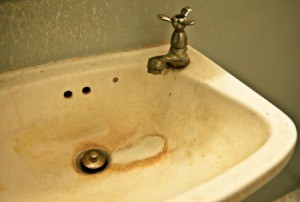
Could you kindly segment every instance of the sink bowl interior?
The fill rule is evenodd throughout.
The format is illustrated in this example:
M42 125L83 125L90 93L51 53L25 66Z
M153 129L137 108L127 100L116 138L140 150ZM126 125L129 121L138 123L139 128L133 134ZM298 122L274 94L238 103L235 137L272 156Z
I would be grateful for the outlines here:
M69 60L0 74L0 166L0 201L121 201L239 201L253 192L277 174L289 160L296 142L296 130L292 121L278 109L197 51L189 47L190 65L182 70L170 70L159 76L147 74L146 62L152 55L165 53L169 47L165 45L159 47L120 53ZM77 166L81 164L76 158L91 148L100 148L110 158L110 164L104 171L94 174L83 173Z
M51 201L55 200L68 201L97 200L110 201L161 201L180 194L221 174L253 154L265 143L269 136L269 126L256 112L206 84L205 81L217 76L218 72L204 74L204 80L197 80L178 71L171 71L161 76L154 76L146 73L146 68L139 65L112 65L108 68L93 63L95 59L89 58L88 65L96 67L84 69L78 61L71 61L54 64L50 67L38 67L32 70L18 70L19 77L15 78L9 73L3 77L0 83L0 104L2 108L0 132L0 166L4 172L0 172L0 199L6 201L26 200L31 201ZM80 173L74 168L74 160L80 150L100 145L112 155L111 165L104 172L92 175ZM68 98L64 97L64 91L72 91L72 96ZM87 93L82 92L83 87L90 87L91 91ZM109 60L102 59L105 65ZM62 66L65 70L61 71Z

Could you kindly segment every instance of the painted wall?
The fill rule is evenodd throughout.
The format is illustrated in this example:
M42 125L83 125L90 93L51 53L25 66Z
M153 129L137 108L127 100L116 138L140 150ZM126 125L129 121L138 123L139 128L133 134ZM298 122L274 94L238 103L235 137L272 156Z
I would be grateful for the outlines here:
M168 41L172 32L172 27L165 22L157 20L156 14L163 13L171 16L187 5L193 8L190 18L198 22L192 27L188 27L187 32L190 44L248 85L284 111L292 118L298 127L300 126L300 78L300 0L200 0L146 0L142 1L134 0L121 1L117 0L0 0L0 71L10 70L70 58L143 47ZM298 144L295 155L284 171L267 185L252 196L246 201L270 201L300 186L300 145Z

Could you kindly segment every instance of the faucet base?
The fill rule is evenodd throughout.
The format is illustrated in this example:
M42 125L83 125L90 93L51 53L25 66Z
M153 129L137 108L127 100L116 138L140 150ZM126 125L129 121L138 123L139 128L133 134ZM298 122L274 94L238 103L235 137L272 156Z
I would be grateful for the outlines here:
M180 60L176 60L168 62L167 61L167 66L170 67L174 68L175 69L180 69L185 67L188 66L189 62L189 58L187 57L185 58L180 58Z

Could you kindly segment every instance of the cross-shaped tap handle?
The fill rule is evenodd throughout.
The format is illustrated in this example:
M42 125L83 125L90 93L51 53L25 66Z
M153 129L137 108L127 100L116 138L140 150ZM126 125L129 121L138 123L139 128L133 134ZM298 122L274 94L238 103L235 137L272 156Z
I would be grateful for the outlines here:
M157 17L162 20L167 21L171 23L175 29L184 29L186 25L190 26L196 23L195 22L194 20L187 20L187 18L188 14L193 10L189 7L184 7L186 8L182 8L181 13L175 15L171 18L163 14L158 14Z

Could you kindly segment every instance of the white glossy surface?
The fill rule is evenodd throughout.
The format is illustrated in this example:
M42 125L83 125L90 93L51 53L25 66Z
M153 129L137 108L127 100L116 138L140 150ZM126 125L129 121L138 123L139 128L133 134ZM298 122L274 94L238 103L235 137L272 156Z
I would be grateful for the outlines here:
M216 201L225 200L230 201L241 200L268 181L282 169L291 156L296 140L296 131L293 122L283 113L267 101L194 49L189 46L190 66L180 71L168 70L164 75L156 76L147 73L146 65L148 57L166 53L168 45L127 52L76 59L4 73L0 74L0 104L2 111L0 115L0 162L1 166L0 179L0 201L83 201ZM84 148L97 145L106 148L112 155L112 164L105 172L94 175L86 175L77 173L73 166L74 157ZM73 94L72 98L66 99L62 94L67 90L71 90ZM91 88L91 93L85 95L80 90L87 85ZM118 78L118 82L113 82L113 78Z

